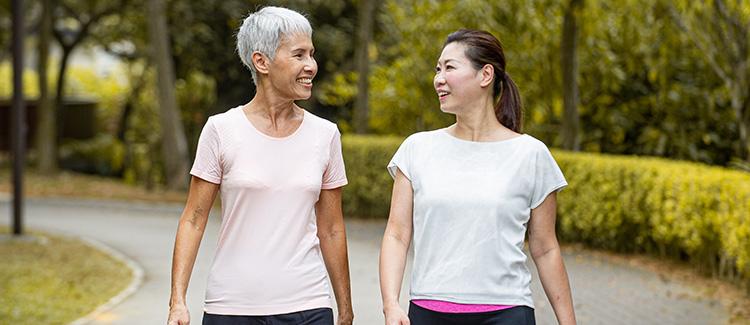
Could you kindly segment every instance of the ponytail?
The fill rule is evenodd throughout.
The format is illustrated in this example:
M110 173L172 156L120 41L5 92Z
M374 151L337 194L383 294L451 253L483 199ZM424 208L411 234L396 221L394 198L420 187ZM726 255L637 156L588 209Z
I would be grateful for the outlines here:
M521 133L522 129L522 104L520 95L517 87L512 79L505 71L501 71L498 76L498 84L500 89L495 89L495 93L500 93L500 98L496 102L494 109L496 117L501 124L514 132Z

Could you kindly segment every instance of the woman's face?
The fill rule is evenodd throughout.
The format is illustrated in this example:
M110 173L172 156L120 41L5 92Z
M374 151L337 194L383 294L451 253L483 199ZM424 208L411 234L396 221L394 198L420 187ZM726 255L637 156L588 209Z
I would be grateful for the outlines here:
M439 99L440 104L440 108L443 112L455 114L469 103L476 100L482 96L482 88L480 84L482 78L482 74L474 68L471 62L465 55L466 46L460 43L454 42L445 46L439 58L433 83Z
M268 76L271 84L281 96L295 100L304 100L310 98L313 84L312 81L317 72L317 63L314 58L314 49L311 38L304 34L295 34L283 37L278 48L274 59L269 64L269 72Z

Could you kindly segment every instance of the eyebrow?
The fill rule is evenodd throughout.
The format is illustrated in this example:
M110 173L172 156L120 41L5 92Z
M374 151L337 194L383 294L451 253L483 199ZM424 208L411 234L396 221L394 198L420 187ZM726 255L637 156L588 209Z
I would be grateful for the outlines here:
M308 49L308 48L302 47L291 48L291 52L297 52L301 51L303 52L308 50ZM309 48L309 49L310 51L314 51L316 49L313 47Z
M454 59L448 59L444 61L443 60L443 64L446 64L452 61L455 62L459 62L458 60ZM438 61L438 65L440 63L439 59Z

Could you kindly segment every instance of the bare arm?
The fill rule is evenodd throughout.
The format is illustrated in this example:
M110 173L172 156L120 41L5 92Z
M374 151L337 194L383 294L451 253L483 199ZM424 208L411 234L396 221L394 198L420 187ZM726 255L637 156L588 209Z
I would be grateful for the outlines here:
M408 250L412 237L413 220L412 216L413 202L413 192L410 180L399 170L396 176L392 194L389 218L382 243L379 268L381 293L382 297L386 324L403 325L410 324L408 317L399 304L399 299Z
M336 299L338 311L338 324L343 325L352 324L353 318L351 299L350 279L346 237L346 232L341 205L342 192L340 188L321 191L316 207L317 224L321 250L326 267L330 277Z
M537 267L539 276L543 287L556 315L559 324L563 325L576 324L575 316L568 277L563 261L559 244L557 240L555 230L556 208L556 193L551 193L541 205L532 210L529 225L529 246L531 255Z
M211 183L196 177L192 177L187 202L179 221L175 242L172 264L171 293L168 325L186 325L190 323L189 316L185 301L186 292L202 237L207 223L209 213L218 191L219 185Z

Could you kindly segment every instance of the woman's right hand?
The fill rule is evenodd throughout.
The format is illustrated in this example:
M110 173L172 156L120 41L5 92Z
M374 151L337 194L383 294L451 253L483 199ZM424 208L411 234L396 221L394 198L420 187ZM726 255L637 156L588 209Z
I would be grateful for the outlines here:
M405 311L399 306L394 306L392 307L388 307L384 309L385 321L385 325L410 325L410 321Z
M170 307L168 320L167 325L190 325L190 316L189 311L185 304L175 304Z

